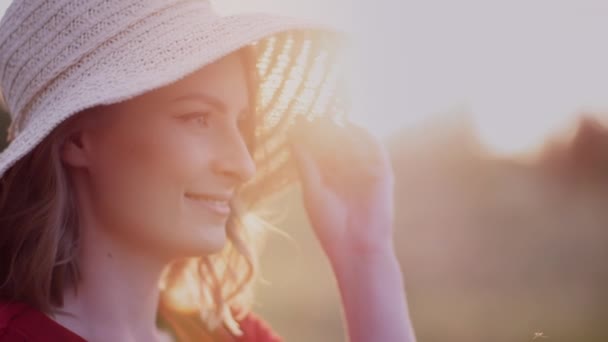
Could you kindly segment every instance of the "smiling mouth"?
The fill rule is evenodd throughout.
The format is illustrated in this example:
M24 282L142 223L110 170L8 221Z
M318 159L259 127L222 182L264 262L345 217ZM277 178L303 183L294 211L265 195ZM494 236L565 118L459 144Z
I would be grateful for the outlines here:
M228 199L218 198L213 196L201 194L195 194L187 193L186 197L209 211L215 214L219 215L223 217L227 216L231 213L230 203Z

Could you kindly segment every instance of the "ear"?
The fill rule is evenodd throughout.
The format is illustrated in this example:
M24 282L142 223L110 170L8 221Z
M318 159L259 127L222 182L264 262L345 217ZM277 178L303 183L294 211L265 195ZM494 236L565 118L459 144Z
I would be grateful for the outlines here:
M102 117L100 113L102 109L101 105L84 110L73 117L62 127L64 133L59 133L64 139L59 151L61 160L65 165L77 168L85 168L90 166L94 155L93 150L93 144L96 128L100 125L99 118Z
M89 166L91 153L88 145L86 142L86 135L85 130L80 129L69 134L63 143L60 150L61 160L67 165L77 168L85 168Z

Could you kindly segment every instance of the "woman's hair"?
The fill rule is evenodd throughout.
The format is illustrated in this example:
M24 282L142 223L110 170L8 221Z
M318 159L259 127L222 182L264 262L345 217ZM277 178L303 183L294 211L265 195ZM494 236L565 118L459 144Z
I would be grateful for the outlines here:
M51 313L62 306L64 289L77 286L80 277L78 260L79 236L79 220L74 193L67 173L60 156L61 147L80 118L95 114L96 110L85 110L58 126L32 151L10 168L0 180L0 298L24 302L46 313ZM211 330L223 323L234 333L240 333L234 318L249 311L251 299L251 284L257 269L257 252L256 247L260 230L250 225L262 221L252 220L248 208L253 204L238 202L238 196L232 204L232 213L227 225L228 242L220 253L213 255L177 260L166 267L161 282L161 302L173 310L199 311L203 320ZM257 90L257 72L253 48L245 48L237 52L245 63L251 108L256 108ZM255 146L256 113L254 109L241 128L252 156Z

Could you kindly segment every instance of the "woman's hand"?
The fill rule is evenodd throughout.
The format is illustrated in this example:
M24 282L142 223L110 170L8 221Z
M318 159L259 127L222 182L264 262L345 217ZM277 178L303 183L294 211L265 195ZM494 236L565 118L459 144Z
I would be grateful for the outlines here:
M311 224L322 247L332 263L341 258L354 255L363 256L370 254L383 253L392 250L393 222L393 193L394 177L389 157L385 149L375 137L363 128L349 123L341 127L327 119L310 122L302 119L290 135L291 148L300 174L304 202Z
M362 128L352 124L340 127L326 119L312 123L300 122L290 136L292 150L301 178L304 203L312 226L331 264L336 277L342 300L350 342L412 342L416 339L409 318L400 266L394 252L393 241L393 192L394 178L387 152L373 136Z

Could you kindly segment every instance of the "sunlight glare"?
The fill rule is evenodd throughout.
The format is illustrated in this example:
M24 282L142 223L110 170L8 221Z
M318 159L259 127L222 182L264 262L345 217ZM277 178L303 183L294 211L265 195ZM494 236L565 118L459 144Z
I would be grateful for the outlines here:
M494 102L487 106L476 106L473 110L475 119L474 123L478 137L483 145L497 155L519 155L531 152L540 147L547 137L557 131L561 130L571 122L571 111L565 111L557 106L548 106L538 103L534 104L530 103L523 105L515 101L514 103L503 103L498 107ZM561 111L561 115L557 115Z
M463 107L472 109L476 127L483 143L500 154L521 153L538 145L550 134L572 120L583 108L608 108L605 81L608 77L608 54L603 35L608 29L608 5L598 0L585 0L566 2L543 1L533 2L518 0L490 5L484 1L466 0L459 2L441 1L444 11L438 12L436 4L411 0L395 1L317 0L210 0L216 11L225 15L247 12L267 12L310 19L353 33L355 48L351 84L353 96L353 120L381 136L389 136L400 128L417 124L451 108ZM10 1L0 0L0 13L4 12Z

